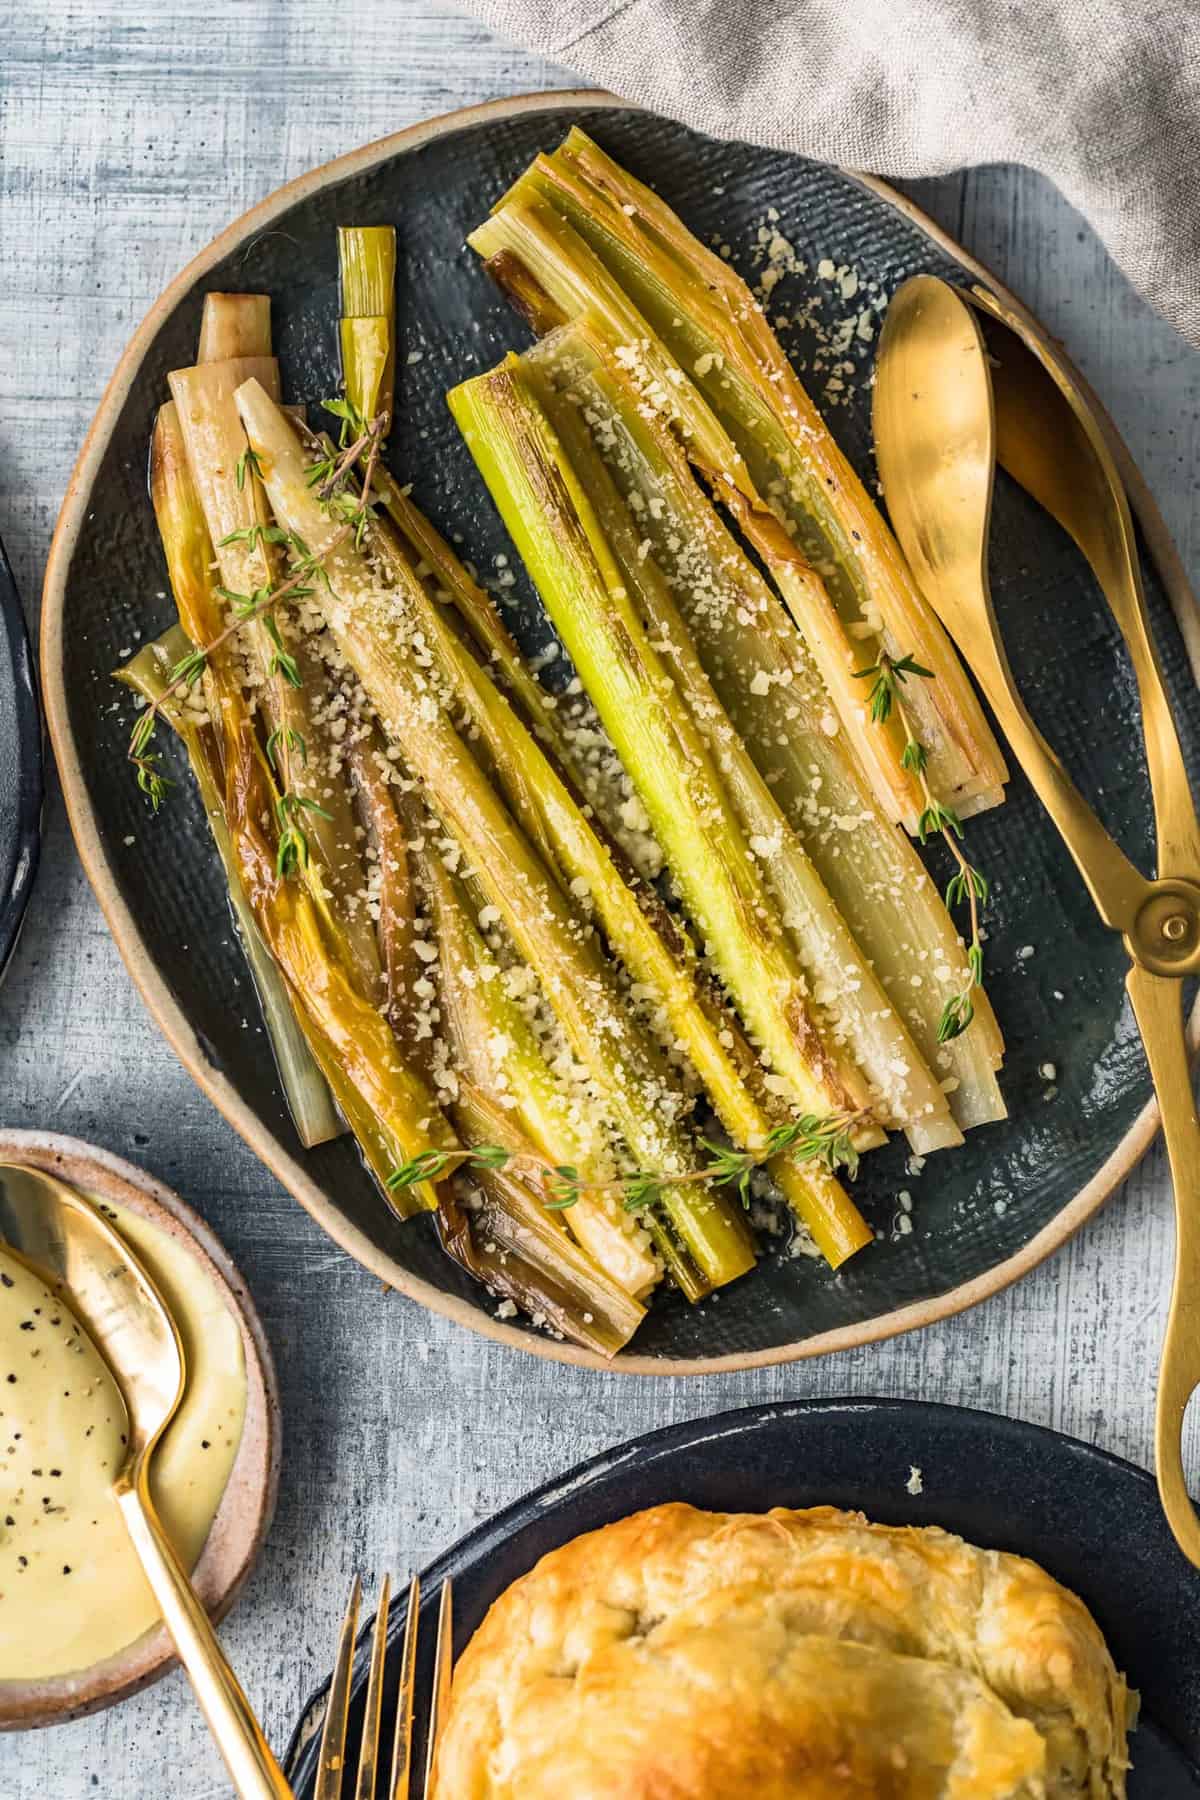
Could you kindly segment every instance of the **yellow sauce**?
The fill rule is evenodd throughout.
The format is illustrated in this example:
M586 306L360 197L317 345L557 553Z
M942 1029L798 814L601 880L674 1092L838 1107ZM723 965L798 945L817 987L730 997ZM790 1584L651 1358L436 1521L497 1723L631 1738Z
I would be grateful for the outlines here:
M0 1247L0 1680L49 1678L82 1671L129 1646L158 1621L159 1614L111 1494L111 1484L124 1459L125 1409L108 1369L72 1314L28 1267ZM103 1204L104 1214L128 1240L158 1284L179 1325L189 1376L182 1404L152 1459L151 1484L158 1510L186 1568L192 1569L199 1557L235 1460L245 1417L246 1379L240 1327L193 1254L132 1211Z

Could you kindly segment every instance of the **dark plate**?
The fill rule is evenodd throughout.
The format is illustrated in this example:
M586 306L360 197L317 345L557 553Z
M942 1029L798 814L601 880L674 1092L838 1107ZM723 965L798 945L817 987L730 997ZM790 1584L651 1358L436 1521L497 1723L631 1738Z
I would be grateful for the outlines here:
M5 971L16 944L37 867L43 790L41 728L32 655L22 607L9 561L0 542L0 979Z
M185 779L153 820L124 762L129 719L108 676L139 633L158 632L170 619L164 570L145 488L147 438L171 368L193 360L203 292L212 286L269 290L289 397L312 402L336 389L336 222L396 221L400 236L401 389L392 461L418 499L486 573L507 542L442 400L444 388L525 342L525 332L463 245L463 236L540 146L553 146L576 120L660 190L704 237L718 231L744 262L770 206L804 262L848 263L885 292L920 269L963 280L980 275L897 196L815 163L705 137L596 98L554 95L500 104L424 127L315 172L232 227L168 291L138 333L103 404L66 501L48 573L43 654L48 711L79 848L130 968L177 1052L229 1118L332 1235L387 1280L442 1311L526 1347L589 1361L519 1325L498 1325L484 1296L440 1254L427 1221L396 1223L345 1140L305 1156L298 1149L265 1046L243 964L228 926L221 878L191 784ZM1003 1285L1061 1241L1132 1166L1153 1131L1147 1070L1124 1000L1122 946L1102 928L1057 836L1019 776L1004 808L971 825L972 854L995 884L988 920L990 985L1010 1047L1004 1087L1012 1117L933 1165L916 1188L915 1232L893 1232L897 1191L910 1186L902 1142L869 1159L857 1191L883 1239L838 1274L777 1255L714 1304L693 1310L669 1297L655 1307L624 1366L655 1371L774 1360L864 1341L954 1311ZM1002 481L995 509L993 581L1013 660L1031 706L1133 858L1149 867L1151 816L1133 683L1114 625L1072 545L1021 493ZM1200 699L1168 595L1170 551L1164 540L1145 564L1146 586L1190 766L1200 759ZM870 474L866 384L831 420L851 456ZM512 616L528 647L541 647L547 633L528 589L518 587ZM1162 527L1138 483L1134 500L1157 543ZM1053 1100L1038 1068L1049 1061L1059 1072Z
M811 1400L737 1411L651 1433L591 1460L515 1504L449 1549L422 1577L420 1695L428 1694L440 1583L450 1577L454 1583L455 1653L459 1655L495 1599L546 1553L575 1537L636 1511L674 1500L721 1512L829 1504L859 1510L880 1523L941 1526L982 1546L1030 1556L1086 1602L1104 1633L1116 1662L1142 1696L1142 1722L1133 1738L1130 1800L1200 1800L1200 1577L1179 1553L1165 1524L1152 1477L1131 1464L1049 1430L962 1408L889 1400ZM327 1683L302 1710L285 1763L298 1800L310 1800ZM392 1606L383 1741L389 1745L406 1602ZM366 1631L355 1664L350 1745L358 1745L367 1670ZM905 1487L913 1464L921 1470L925 1491L913 1497Z

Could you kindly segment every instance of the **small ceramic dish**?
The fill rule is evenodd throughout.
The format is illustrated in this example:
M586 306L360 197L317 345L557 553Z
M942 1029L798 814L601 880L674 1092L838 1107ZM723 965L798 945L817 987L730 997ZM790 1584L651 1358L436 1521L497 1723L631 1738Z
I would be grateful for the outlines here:
M206 1224L171 1190L125 1160L69 1137L30 1131L0 1131L0 1159L43 1169L97 1197L141 1215L192 1253L203 1276L216 1288L240 1329L247 1379L245 1423L232 1472L192 1578L197 1591L214 1621L229 1610L250 1571L272 1520L277 1494L280 1450L279 1403L275 1372L263 1329L238 1270ZM159 1625L110 1658L87 1669L52 1679L0 1682L0 1730L14 1730L60 1723L118 1703L162 1676L176 1663L166 1628Z
M420 505L487 576L511 560L512 548L444 402L445 389L525 344L528 335L463 241L530 159L578 123L663 196L705 241L722 241L751 280L768 218L806 269L773 289L772 310L823 308L824 327L840 342L848 309L864 317L837 365L855 368L832 401L808 324L787 340L842 446L871 485L870 368L881 309L898 284L919 271L989 287L1020 311L1019 304L903 197L882 183L778 152L713 140L600 95L554 93L505 101L420 125L307 174L225 230L161 296L132 340L103 401L64 501L46 577L41 657L47 713L76 843L128 967L177 1056L269 1167L339 1244L394 1288L509 1345L595 1367L595 1356L495 1314L495 1303L442 1253L428 1217L399 1224L346 1138L305 1154L287 1116L194 785L165 746L176 788L153 818L126 761L130 721L110 671L173 618L145 477L147 443L169 370L193 362L204 292L227 288L268 292L286 397L314 405L337 390L337 223L397 226L400 387L388 459ZM766 1253L754 1272L699 1308L661 1295L617 1368L670 1375L759 1366L862 1344L951 1314L1000 1290L1063 1243L1128 1174L1158 1129L1150 1082L1124 997L1124 949L1102 926L1057 834L1017 770L1005 805L969 823L972 858L989 877L987 983L1009 1047L1002 1084L1010 1115L914 1173L902 1140L865 1158L854 1192L879 1239L836 1274L805 1258ZM994 505L992 586L1025 700L1128 855L1145 867L1152 862L1153 828L1136 693L1115 623L1074 545L1023 493L1001 478ZM1200 772L1197 609L1154 504L1123 446L1113 443L1141 530L1147 600L1189 767ZM505 590L505 618L530 654L547 647L546 617L523 575ZM850 300L820 269L854 269L861 290ZM933 846L928 863L940 885L950 875Z

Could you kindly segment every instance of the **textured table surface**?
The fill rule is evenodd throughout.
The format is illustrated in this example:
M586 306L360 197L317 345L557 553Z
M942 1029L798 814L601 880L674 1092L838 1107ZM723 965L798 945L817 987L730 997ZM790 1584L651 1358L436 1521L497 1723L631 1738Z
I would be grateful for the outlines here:
M506 1351L429 1316L372 1280L329 1243L220 1119L161 1042L120 962L75 856L57 790L51 785L43 861L25 935L0 1001L0 1121L75 1133L135 1159L175 1186L214 1224L245 1273L273 1343L284 1397L285 1439L280 1509L262 1559L223 1635L274 1742L285 1740L299 1699L323 1672L351 1573L418 1567L477 1520L569 1465L628 1436L684 1418L784 1395L887 1394L960 1402L1050 1424L1146 1464L1151 1449L1152 1375L1165 1308L1172 1244L1169 1192L1157 1150L1080 1236L1028 1280L964 1317L890 1344L779 1371L653 1382L575 1372ZM484 99L571 81L432 0L166 0L151 10L127 0L0 0L0 526L33 614L46 550L72 460L122 345L162 286L222 225L279 184L329 157L421 118ZM1145 309L1112 268L1090 230L1040 178L998 168L913 186L914 195L1058 332L1105 399L1143 467L1194 578L1200 577L1200 357ZM228 1790L184 1681L177 1673L122 1709L51 1731L0 1740L0 1800L111 1795L199 1800Z

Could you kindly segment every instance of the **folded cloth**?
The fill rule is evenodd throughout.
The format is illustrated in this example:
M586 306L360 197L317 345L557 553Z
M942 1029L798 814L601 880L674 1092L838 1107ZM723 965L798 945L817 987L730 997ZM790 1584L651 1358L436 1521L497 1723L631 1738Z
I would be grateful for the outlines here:
M1200 0L464 0L467 8L488 25L623 96L714 135L748 140L884 175L919 177L981 163L1020 162L1048 176L1095 228L1130 281L1184 334L1200 345Z

